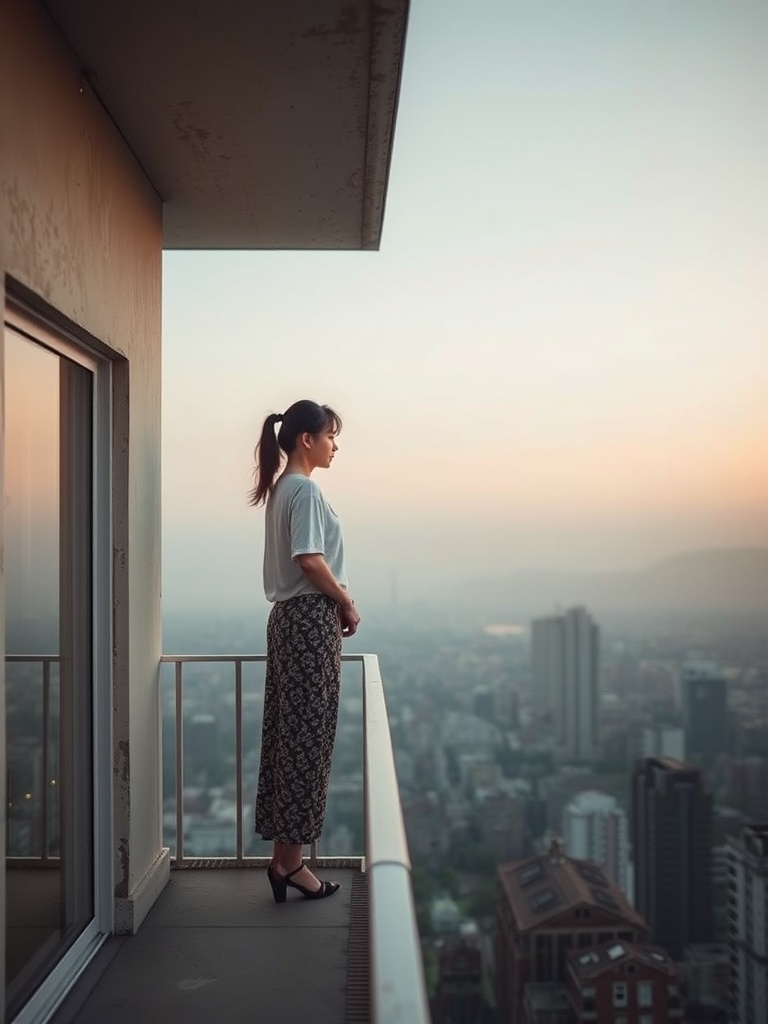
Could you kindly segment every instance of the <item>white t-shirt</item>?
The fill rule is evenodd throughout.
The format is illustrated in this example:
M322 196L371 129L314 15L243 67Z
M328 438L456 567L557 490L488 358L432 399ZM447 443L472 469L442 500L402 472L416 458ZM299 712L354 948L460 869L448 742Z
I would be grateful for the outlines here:
M338 517L324 497L320 488L312 479L301 474L283 474L278 480L266 504L265 541L263 572L265 596L269 602L284 601L301 594L322 593L309 580L294 559L301 554L323 554L338 584L347 587L341 526Z

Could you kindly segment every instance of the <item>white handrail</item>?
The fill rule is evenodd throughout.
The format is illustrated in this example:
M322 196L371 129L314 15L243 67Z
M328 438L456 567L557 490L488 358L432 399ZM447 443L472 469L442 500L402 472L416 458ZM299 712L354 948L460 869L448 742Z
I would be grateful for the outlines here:
M385 701L378 659L375 655L363 655L363 689L365 732L365 797L366 863L370 901L370 946L372 1017L375 1024L428 1024L430 1019L411 883L411 870Z

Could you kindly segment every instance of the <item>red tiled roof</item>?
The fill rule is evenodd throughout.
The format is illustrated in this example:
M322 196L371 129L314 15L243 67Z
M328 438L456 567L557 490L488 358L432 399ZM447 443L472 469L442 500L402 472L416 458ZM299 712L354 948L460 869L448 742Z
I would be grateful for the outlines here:
M581 981L594 978L608 970L612 969L619 963L641 963L669 976L677 976L681 973L680 969L664 950L656 946L626 942L622 940L605 942L589 950L572 950L567 954L569 967Z
M535 856L524 861L499 865L499 876L520 932L528 931L579 907L586 907L624 922L630 927L647 928L646 923L640 914L633 909L617 886L607 878L601 868L589 861L567 857L556 848L548 853Z

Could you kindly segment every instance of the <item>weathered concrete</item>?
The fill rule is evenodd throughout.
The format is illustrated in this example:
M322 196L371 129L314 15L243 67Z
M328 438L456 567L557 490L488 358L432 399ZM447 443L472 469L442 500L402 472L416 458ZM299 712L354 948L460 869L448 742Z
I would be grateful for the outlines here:
M0 18L0 303L23 301L36 327L50 328L111 364L112 425L109 457L110 479L100 478L96 486L109 487L112 525L112 635L98 637L113 653L111 673L96 674L99 702L112 709L112 799L114 896L121 902L118 915L138 920L135 892L161 856L160 735L158 708L158 667L162 640L160 590L161 554L161 341L162 203L100 102L84 81L82 68L38 2L6 0ZM95 768L106 782L107 764Z

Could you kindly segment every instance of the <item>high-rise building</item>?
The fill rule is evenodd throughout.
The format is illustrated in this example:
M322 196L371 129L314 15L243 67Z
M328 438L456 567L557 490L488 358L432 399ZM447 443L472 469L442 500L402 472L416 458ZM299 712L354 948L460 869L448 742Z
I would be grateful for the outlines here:
M596 759L598 744L598 706L599 630L585 607L574 607L562 614L536 620L532 624L532 678L534 691L553 713L556 742L563 757L570 761L590 761Z
M755 821L734 808L715 804L713 811L712 854L712 896L713 918L713 941L718 944L728 944L730 930L729 881L729 855L727 842L729 837L738 837L743 827Z
M729 805L737 808L755 821L768 821L768 759L757 756L730 760L726 765L725 798Z
M653 725L642 728L640 754L641 758L660 757L671 757L682 761L685 757L685 733L681 727L669 725Z
M713 944L691 945L685 948L682 967L685 973L686 1007L686 1019L691 1022L698 1021L716 1022L726 1020L730 1003L729 984L730 973L729 960L729 950L726 944Z
M531 694L534 701L539 707L552 710L556 681L560 674L560 655L561 645L555 641L560 620L557 616L533 620L531 624Z
M649 924L653 941L666 949L677 960L681 960L685 945L712 941L712 795L705 787L704 777L700 770L672 758L650 758L638 762L633 779L632 810L632 836L635 878L635 906Z
M730 1024L763 1024L768 1018L768 823L743 827L740 836L728 838L729 863L730 953Z
M497 862L521 859L532 851L526 824L527 798L520 793L516 793L509 788L497 787L493 789L477 792L473 806L474 833L476 841L482 842L485 849L492 851Z
M537 782L538 795L544 802L546 815L545 824L548 831L558 835L561 833L563 816L566 807L579 792L597 788L600 783L600 777L588 765L561 765L555 774L539 778Z
M500 889L497 911L495 964L498 1019L506 1024L526 1024L526 994L528 986L566 982L567 953L574 949L586 951L605 941L645 942L649 934L646 924L620 891L595 864L566 856L557 842L553 841L548 853L499 867Z
M689 661L682 667L680 680L687 758L695 757L714 758L728 751L728 722L726 678L715 663L707 661Z
M569 856L594 862L604 869L607 875L621 890L624 894L628 895L628 874L629 852L627 814L619 807L615 797L594 790L578 793L565 809L563 817L563 837L565 849Z

